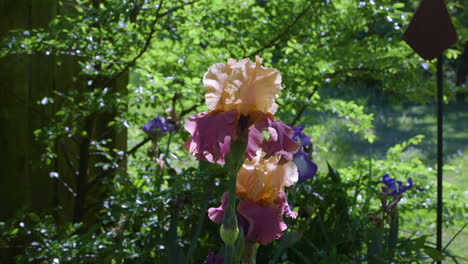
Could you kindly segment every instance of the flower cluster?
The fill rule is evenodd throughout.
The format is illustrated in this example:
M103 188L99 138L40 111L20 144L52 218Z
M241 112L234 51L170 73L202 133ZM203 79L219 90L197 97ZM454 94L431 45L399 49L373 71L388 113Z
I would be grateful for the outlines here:
M267 244L280 237L287 227L282 218L283 215L294 218L298 215L291 210L288 204L284 188L297 182L301 176L301 172L296 165L309 171L301 170L305 174L302 181L313 176L317 170L315 165L298 151L302 146L296 141L300 138L302 143L310 144L310 139L305 140L306 136L294 138L296 130L276 119L274 115L278 107L275 101L281 88L281 76L278 70L261 66L262 60L258 55L255 62L245 59L238 61L229 58L227 64L219 63L209 68L203 79L206 90L205 98L209 111L197 114L188 118L185 127L192 137L184 144L185 148L199 160L213 163L224 164L232 143L237 140L244 140L246 144L242 165L237 174L236 187L236 194L241 200L236 209L238 222L245 234L247 240L254 243ZM223 224L224 214L228 204L229 195L225 192L220 208L209 208L208 215L213 222ZM311 171L311 166L315 166L315 171Z

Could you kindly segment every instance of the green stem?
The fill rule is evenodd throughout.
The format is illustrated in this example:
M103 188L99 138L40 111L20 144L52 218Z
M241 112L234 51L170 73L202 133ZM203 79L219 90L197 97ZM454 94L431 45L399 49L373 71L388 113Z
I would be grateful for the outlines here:
M399 224L399 219L397 207L395 207L392 211L390 215L391 219L390 228L388 238L387 248L389 253L389 257L392 261L393 260L395 253L397 245L398 240Z
M165 166L167 166L167 156L169 152L170 147L172 140L173 132L169 133L169 138L167 142L166 149L164 153L163 161L164 163L164 167L159 169L156 173L156 177L155 181L154 190L155 192L160 190L160 187L163 182L163 178L165 169Z
M236 203L235 199L236 181L236 173L231 169L228 174L229 186L229 192L228 207L225 214L224 221L222 228L229 232L236 232L237 228L237 220L235 214ZM234 244L235 240L230 243L223 239L225 242L225 254L224 263L228 264L232 263L233 258L234 254ZM238 230L237 233L238 235Z
M244 161L244 155L246 144L241 138L231 143L231 150L228 155L226 161L226 166L228 170L227 176L229 197L228 202L220 232L222 238L225 243L225 248L224 263L229 264L233 263L235 242L237 239L239 232L237 225L237 221L235 212L236 204L235 198L237 174Z
M242 264L256 264L256 258L257 250L259 246L259 244L254 242L246 241L242 257Z
M226 244L225 245L225 250L224 263L227 264L231 264L233 263L234 249L234 245Z

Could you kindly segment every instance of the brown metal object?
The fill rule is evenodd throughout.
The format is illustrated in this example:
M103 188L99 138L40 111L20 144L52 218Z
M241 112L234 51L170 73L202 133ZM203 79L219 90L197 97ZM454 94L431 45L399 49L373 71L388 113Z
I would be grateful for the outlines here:
M423 0L414 15L408 27L403 36L403 40L410 46L423 58L427 60L431 60L436 58L457 41L457 34L451 20L447 9L443 0Z
M407 29L404 34L403 39L410 46L423 58L427 60L438 58L437 63L437 219L436 246L437 250L442 251L442 228L443 216L442 212L443 202L442 188L443 180L443 66L443 52L456 42L458 37L454 27L451 21L450 16L443 0L423 0L414 15ZM440 260L436 263L441 264Z

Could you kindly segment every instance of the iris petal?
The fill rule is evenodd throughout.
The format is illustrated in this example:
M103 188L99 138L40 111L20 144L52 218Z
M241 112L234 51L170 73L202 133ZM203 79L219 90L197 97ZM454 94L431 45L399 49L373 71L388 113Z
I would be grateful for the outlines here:
M298 178L298 182L296 183L300 184L307 180L312 178L316 175L318 167L317 166L311 159L309 154L301 150L297 152L294 156L293 162L296 164L298 171L299 176Z
M238 207L238 212L247 220L248 224L248 229L246 234L246 238L250 241L265 245L270 243L276 239L280 238L284 231L287 227L282 218L280 213L279 213L273 208L252 203L246 200L241 200Z
M270 243L276 239L280 238L285 230L287 229L287 226L283 220L281 215L285 215L288 217L296 218L298 213L291 211L287 202L284 192L281 192L273 207L265 206L252 203L247 200L240 201L238 208L238 213L248 222L248 226L246 235L246 239L250 241L265 245Z
M267 159L274 155L280 156L279 164L284 164L293 159L293 154L297 152L300 147L300 144L292 139L293 131L290 127L279 121L274 120L272 116L268 115L261 115L249 129L248 143L245 155L246 158L253 159L259 149L261 149L266 153L265 158ZM271 134L269 139L265 139L263 132L265 131Z
M219 207L215 208L209 208L208 211L208 216L210 219L212 221L217 224L222 224L223 222L224 215L224 211L228 204L229 194L230 193L226 192L223 195L222 199L222 203Z
M184 143L184 147L199 160L202 161L207 160L214 163L224 164L224 159L226 155L230 150L230 141L236 138L237 111L222 112L205 112L189 117L186 122L185 128L191 135L190 140Z
M229 59L227 64L219 63L213 65L204 76L203 81L206 91L206 104L210 110L220 110L224 111L237 110L240 114L247 115L252 112L257 111L274 114L278 106L273 102L277 97L278 92L282 89L281 84L281 76L278 70L273 68L268 68L261 65L262 59L257 56L255 62L251 62L248 58L238 61L233 59Z
M299 125L301 126L293 127L293 129L294 133L292 139L299 142L300 141L302 145L303 146L309 146L311 143L310 137L306 135L303 131L305 127L305 125Z
M285 186L289 186L298 181L298 171L296 166L292 161L282 165L278 164L279 157L273 156L266 160L259 151L253 160L245 159L243 166L240 169L237 176L236 189L237 195L246 199L253 203L267 205L273 205L283 190Z

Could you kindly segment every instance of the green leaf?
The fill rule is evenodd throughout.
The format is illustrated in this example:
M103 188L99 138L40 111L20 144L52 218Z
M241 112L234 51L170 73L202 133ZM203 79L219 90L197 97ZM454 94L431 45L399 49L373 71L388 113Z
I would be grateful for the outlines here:
M12 236L16 236L14 235L18 234L19 230L20 229L16 228L12 230L11 229L10 234Z
M327 160L328 171L328 175L332 180L332 181L336 183L340 183L341 181L341 179L339 175L338 171L331 167L331 166L328 162Z
M425 247L424 252L428 255L435 261L440 261L445 259L445 257L441 252L434 248L430 247Z
M30 212L29 215L30 218L34 221L38 223L42 222L41 221L41 219L36 213Z
M382 248L383 240L383 234L381 229L377 228L373 228L372 233L372 237L371 242L368 249L367 256L369 263L370 264L375 264L382 263L383 259L383 246Z

